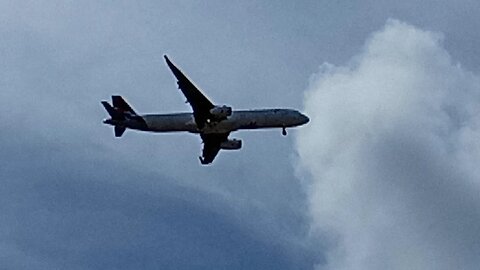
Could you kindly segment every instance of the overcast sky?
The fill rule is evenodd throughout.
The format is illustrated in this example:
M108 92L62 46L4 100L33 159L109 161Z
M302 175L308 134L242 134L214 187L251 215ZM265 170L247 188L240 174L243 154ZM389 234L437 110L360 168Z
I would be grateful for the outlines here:
M448 1L242 1L229 4L221 1L6 1L0 1L0 121L0 265L6 269L368 269L476 269L480 247L480 169L480 83L480 1ZM112 129L100 123L107 116L99 102L121 93L138 113L190 111L161 55L166 54L216 103L230 105L237 109L284 107L299 109L311 117L311 123L282 137L281 130L232 133L231 137L244 139L242 151L220 153L212 166L200 167L197 156L201 153L201 139L190 134L149 134L129 131L120 139L114 138Z

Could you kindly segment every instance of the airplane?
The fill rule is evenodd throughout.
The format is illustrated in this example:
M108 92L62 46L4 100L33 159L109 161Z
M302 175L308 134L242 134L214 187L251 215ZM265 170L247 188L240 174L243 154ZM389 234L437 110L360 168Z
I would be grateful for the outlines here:
M310 118L295 110L287 109L232 110L232 107L225 105L215 105L170 61L168 57L164 55L165 61L175 77L179 88L186 98L186 102L191 105L194 113L151 114L139 115L132 108L121 96L112 95L112 106L106 101L100 101L111 118L104 120L103 123L114 127L115 137L121 137L126 129L153 132L188 132L200 135L203 142L203 147L200 163L204 165L212 163L221 149L228 150L239 150L242 146L242 141L238 139L228 139L230 133L239 130L250 129L281 128L283 136L287 135L286 128L294 127L306 124Z

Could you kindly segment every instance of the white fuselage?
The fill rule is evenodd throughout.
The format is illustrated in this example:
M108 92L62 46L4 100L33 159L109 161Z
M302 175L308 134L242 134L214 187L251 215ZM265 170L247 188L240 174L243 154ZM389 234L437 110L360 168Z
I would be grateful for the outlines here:
M179 132L184 131L194 133L202 133L206 134L213 133L226 133L242 129L278 128L282 128L298 126L306 123L309 121L307 117L296 110L286 109L264 109L260 110L244 110L234 111L227 119L216 122L207 123L202 130L198 129L192 113L158 114L149 114L140 116L144 119L146 126L138 126L133 122L127 121L123 124L128 128L153 132Z

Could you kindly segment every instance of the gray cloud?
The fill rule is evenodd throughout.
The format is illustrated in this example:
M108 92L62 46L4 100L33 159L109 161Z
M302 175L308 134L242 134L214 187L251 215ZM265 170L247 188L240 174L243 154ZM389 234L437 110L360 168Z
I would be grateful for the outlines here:
M311 182L307 182L313 233L325 238L328 243L326 255L327 261L320 269L477 269L479 261L480 243L480 200L478 196L480 190L478 165L480 161L480 125L480 78L454 62L442 45L444 37L439 33L422 30L408 24L390 19L383 29L371 35L361 52L345 66L322 65L319 73L314 76L305 97L305 108L312 120L310 125L298 133L297 142L300 159L300 172L310 175Z

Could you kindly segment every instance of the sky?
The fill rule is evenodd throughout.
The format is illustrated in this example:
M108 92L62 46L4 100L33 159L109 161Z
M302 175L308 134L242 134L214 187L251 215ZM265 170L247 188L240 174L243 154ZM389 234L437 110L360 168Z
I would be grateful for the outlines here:
M0 89L0 150L0 269L410 269L475 269L480 251L480 169L480 135L480 36L479 1L261 1L226 2L222 1L5 1L0 1ZM200 166L197 158L201 151L201 139L191 134L151 134L129 131L120 139L114 138L112 129L101 123L107 116L99 102L120 93L138 113L163 113L190 111L162 57L165 53L217 104L229 104L235 109L287 107L298 109L311 117L310 123L282 137L281 130L235 132L230 137L243 139L242 151L220 153L212 166Z

